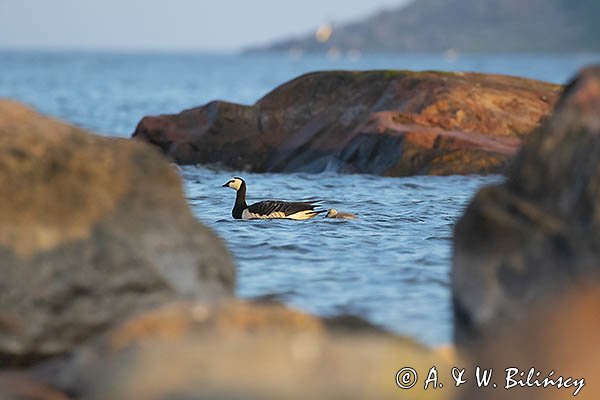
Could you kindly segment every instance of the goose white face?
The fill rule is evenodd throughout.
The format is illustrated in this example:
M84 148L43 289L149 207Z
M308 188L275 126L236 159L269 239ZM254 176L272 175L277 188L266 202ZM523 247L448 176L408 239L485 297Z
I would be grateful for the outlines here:
M241 186L243 181L239 178L233 178L223 185L223 187L228 187L233 189L237 191L239 190Z

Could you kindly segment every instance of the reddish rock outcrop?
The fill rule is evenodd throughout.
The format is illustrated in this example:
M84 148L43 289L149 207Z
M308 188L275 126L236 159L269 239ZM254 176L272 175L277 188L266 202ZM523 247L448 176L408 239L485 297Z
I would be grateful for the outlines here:
M218 101L174 115L143 117L132 136L150 142L179 164L218 164L228 168L258 172L318 172L329 170L351 173L367 173L394 176L429 174L437 175L498 172L518 149L522 139L548 115L560 93L561 86L514 77L468 73L385 71L352 72L334 71L307 74L280 86L252 106L246 106Z
M585 69L567 88L558 103L554 114L532 138L519 154L509 172L505 183L482 189L475 197L456 227L454 241L453 289L456 335L459 342L466 342L470 339L484 337L496 330L498 326L523 317L532 304L547 296L553 297L570 286L599 281L600 271L600 66Z

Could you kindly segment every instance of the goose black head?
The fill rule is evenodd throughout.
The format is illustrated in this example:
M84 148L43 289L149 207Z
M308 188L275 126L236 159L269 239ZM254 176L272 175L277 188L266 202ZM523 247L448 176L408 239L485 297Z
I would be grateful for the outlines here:
M221 186L231 188L237 191L242 187L245 183L243 179L238 177L235 177L230 180Z

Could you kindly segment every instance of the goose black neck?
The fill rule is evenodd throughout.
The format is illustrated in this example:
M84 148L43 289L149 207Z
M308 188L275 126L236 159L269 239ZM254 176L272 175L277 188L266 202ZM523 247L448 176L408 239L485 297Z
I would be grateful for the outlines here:
M234 207L232 213L233 218L237 219L241 219L243 210L247 208L246 197L246 185L243 181L240 187L236 194L236 199Z

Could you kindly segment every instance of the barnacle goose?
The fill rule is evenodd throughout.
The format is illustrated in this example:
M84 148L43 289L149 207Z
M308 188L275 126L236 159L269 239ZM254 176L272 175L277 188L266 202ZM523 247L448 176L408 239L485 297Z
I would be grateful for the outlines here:
M327 210L314 210L319 205L314 202L289 202L273 200L262 201L248 206L246 202L246 183L242 178L234 177L222 186L227 187L237 190L236 199L232 212L233 219L242 219L246 220L253 219L283 219L304 220L312 218Z
M354 214L346 212L339 212L335 209L331 208L333 209L329 209L326 215L327 218L342 219L357 219L358 217Z

